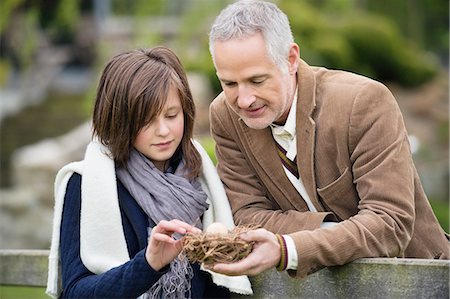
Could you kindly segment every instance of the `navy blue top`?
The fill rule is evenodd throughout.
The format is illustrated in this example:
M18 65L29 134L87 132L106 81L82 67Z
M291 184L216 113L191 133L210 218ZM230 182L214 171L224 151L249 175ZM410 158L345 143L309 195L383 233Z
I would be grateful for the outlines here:
M168 269L168 265L159 271L155 271L148 263L145 257L147 242L147 227L156 225L149 222L148 217L122 184L118 181L117 185L119 202L124 233L126 240L130 261L101 274L95 274L91 272L83 265L80 255L80 222L81 200L81 175L74 173L68 183L65 196L61 227L60 250L62 274L62 284L63 290L61 298L135 298L146 292ZM198 264L192 264L194 276L191 282L191 298L229 298L230 294L228 290L213 283L209 274L200 270Z

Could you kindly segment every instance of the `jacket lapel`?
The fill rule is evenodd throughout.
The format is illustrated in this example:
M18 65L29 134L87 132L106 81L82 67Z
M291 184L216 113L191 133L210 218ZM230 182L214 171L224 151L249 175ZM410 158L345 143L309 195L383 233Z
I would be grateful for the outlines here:
M247 140L255 158L258 163L264 170L266 175L274 179L274 183L279 185L280 184L285 185L285 176L279 175L280 173L283 174L283 169L281 163L278 163L280 159L278 155L276 150L276 146L273 138L271 132L270 127L262 130L257 130L251 129L244 124L242 120L240 120L245 136L246 140ZM272 163L267 163L268 160Z
M297 115L296 125L297 143L297 165L302 181L311 201L318 211L324 211L323 207L319 201L316 192L316 184L314 170L315 131L316 127L314 120L311 116L316 106L315 92L316 84L314 74L312 70L304 61L300 60L300 63L298 73L298 98L296 115Z
M278 189L284 198L284 200L273 194L272 195L283 209L283 202L289 202L291 206L300 211L307 211L308 209L306 204L302 197L298 193L287 177L282 166L270 128L259 130L252 129L246 126L242 119L238 121L244 135L244 140L248 143L248 147L254 157L255 161L263 171L263 173L257 173L265 183L267 185L272 185L268 190Z

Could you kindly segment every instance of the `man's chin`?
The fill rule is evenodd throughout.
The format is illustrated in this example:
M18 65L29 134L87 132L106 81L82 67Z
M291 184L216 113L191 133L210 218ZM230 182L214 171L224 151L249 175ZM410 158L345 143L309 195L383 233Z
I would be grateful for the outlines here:
M271 122L266 121L268 120L260 119L246 118L242 118L242 119L247 126L252 129L259 130L267 128L270 124Z

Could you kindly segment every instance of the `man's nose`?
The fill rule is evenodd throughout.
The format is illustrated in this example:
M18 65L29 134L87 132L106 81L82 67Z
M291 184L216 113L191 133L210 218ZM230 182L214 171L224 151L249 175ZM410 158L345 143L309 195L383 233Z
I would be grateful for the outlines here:
M243 85L239 86L237 103L239 108L242 109L246 109L250 107L255 101L256 98L253 93L252 89Z

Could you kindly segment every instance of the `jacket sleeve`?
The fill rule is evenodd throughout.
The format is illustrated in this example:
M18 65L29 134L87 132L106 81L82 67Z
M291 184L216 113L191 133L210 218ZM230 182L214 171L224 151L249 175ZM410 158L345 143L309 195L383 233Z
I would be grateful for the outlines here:
M286 234L301 230L311 230L320 227L325 217L330 213L314 213L307 211L299 211L292 208L288 209L279 206L269 193L263 183L257 175L243 149L242 142L237 136L238 125L231 118L230 112L226 107L225 101L219 97L211 104L210 111L211 132L216 144L217 168L220 177L223 183L232 209L234 220L237 225L256 224L261 226L275 233L281 233ZM285 175L284 174L272 174L274 175Z
M80 255L80 219L81 197L81 176L75 173L68 182L64 204L61 228L61 237L60 250L62 273L62 285L63 289L62 298L136 298L148 290L164 273L153 270L147 262L145 258L145 248L138 252L131 260L120 266L113 268L106 272L101 274L95 274L89 271L83 264Z
M290 274L302 277L324 266L341 265L362 257L392 257L401 256L411 240L415 218L414 201L414 169L405 127L399 108L394 98L387 88L381 84L372 81L361 88L352 102L352 108L349 118L349 144L351 167L353 182L359 197L358 210L357 214L331 228L318 229L314 231L301 231L291 234L297 247L298 259L297 273Z

